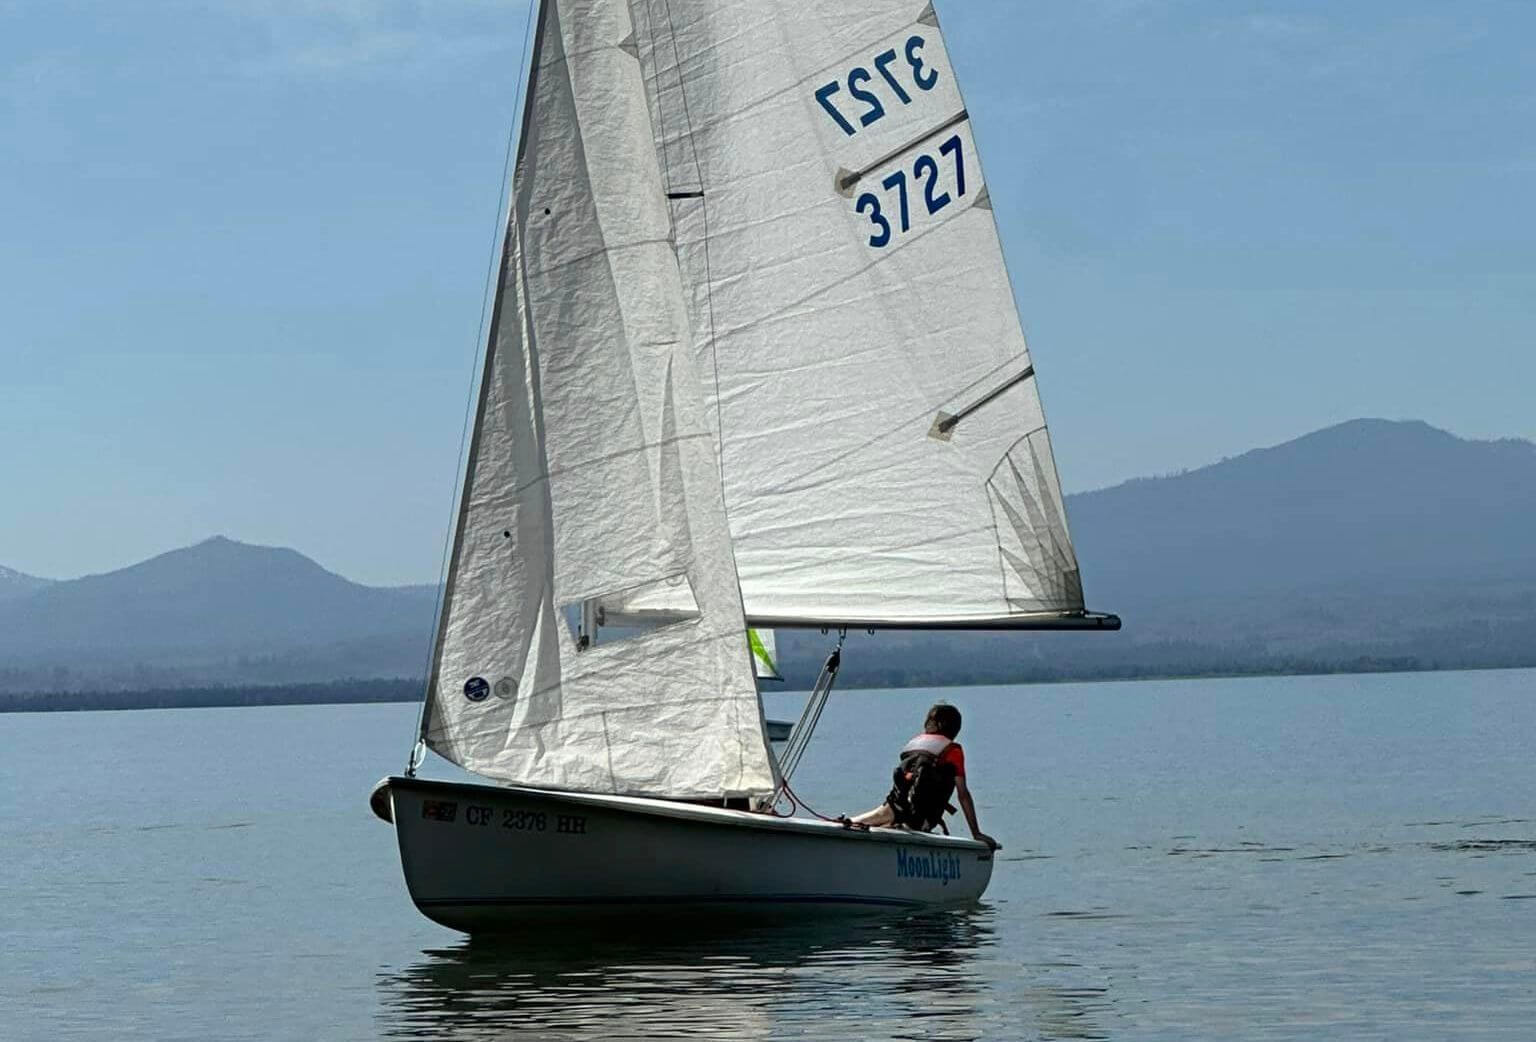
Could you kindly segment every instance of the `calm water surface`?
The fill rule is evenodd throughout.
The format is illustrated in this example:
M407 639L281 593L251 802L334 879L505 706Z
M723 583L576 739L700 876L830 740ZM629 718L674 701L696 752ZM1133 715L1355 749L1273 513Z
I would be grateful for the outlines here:
M401 766L414 722L414 706L229 709L0 716L0 1039L618 1039L647 1037L873 1039L1502 1039L1531 1042L1536 1026L1536 671L965 689L944 693L966 712L964 741L984 826L1006 844L984 905L967 912L714 935L695 922L645 936L472 943L417 916L403 888L391 831L365 809L371 783ZM866 810L883 794L893 752L916 728L933 692L853 692L834 697L795 787L822 812ZM793 715L797 700L774 695L775 715Z

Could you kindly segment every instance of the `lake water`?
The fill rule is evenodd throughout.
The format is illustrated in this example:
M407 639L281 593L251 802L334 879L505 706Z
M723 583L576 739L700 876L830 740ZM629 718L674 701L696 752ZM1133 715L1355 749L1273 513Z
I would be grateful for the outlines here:
M496 1039L753 1038L1230 1040L1237 1039L1536 1039L1536 671L954 689L943 693L967 715L962 737L984 828L1005 844L985 903L972 911L719 935L693 930L579 942L472 943L419 917L404 890L391 830L366 810L371 783L401 767L415 722L412 705L0 715L0 1039ZM837 694L797 778L797 791L823 813L866 810L884 794L894 750L918 727L933 691ZM793 716L798 700L774 695L773 715Z

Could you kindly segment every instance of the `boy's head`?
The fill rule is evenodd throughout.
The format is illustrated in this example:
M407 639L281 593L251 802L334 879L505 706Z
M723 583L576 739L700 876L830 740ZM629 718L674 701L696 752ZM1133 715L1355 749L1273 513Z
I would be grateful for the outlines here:
M946 703L937 703L929 710L924 725L925 733L943 735L953 741L958 736L962 720L960 711L955 707Z

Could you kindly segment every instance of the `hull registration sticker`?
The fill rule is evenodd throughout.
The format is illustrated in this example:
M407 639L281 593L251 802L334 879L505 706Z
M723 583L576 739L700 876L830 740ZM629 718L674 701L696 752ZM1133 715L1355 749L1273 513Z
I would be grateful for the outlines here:
M453 823L457 817L458 804L454 801L424 800L422 804L422 815L424 819L445 823Z

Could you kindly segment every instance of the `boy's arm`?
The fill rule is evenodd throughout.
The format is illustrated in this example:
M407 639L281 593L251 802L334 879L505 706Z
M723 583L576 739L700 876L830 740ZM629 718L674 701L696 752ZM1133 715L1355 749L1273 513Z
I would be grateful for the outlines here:
M974 801L969 791L965 777L961 776L956 779L956 794L968 826L974 838L988 844L994 850L1001 849L1001 845L995 840L981 831L978 822Z

